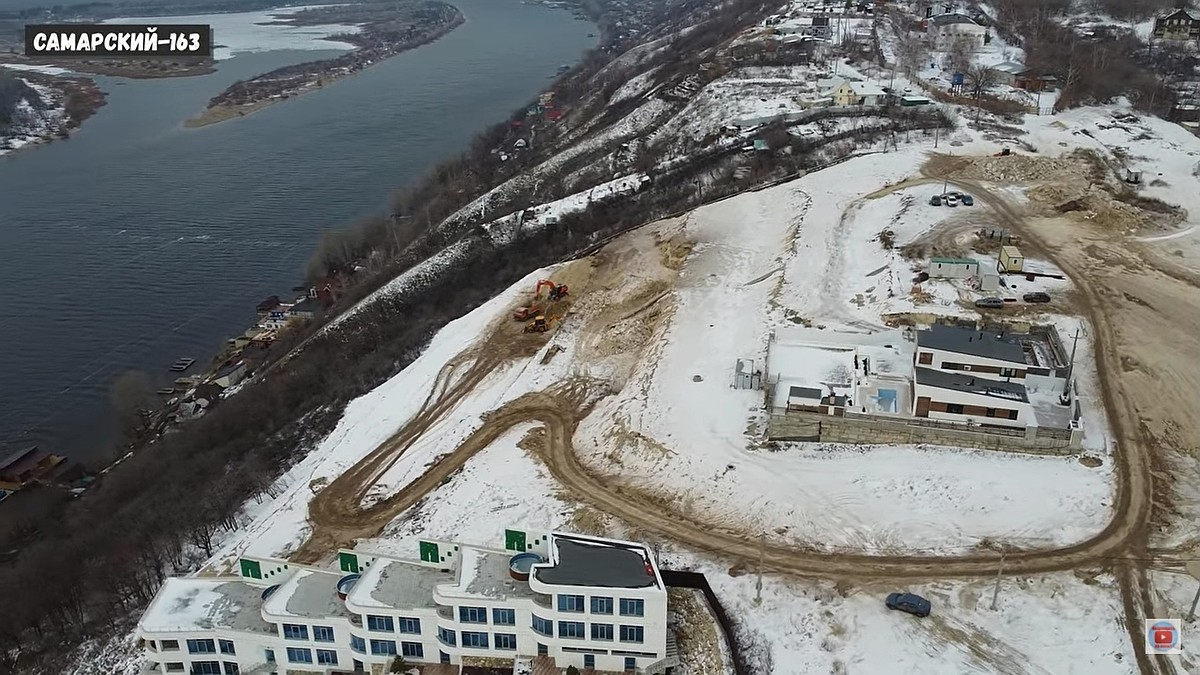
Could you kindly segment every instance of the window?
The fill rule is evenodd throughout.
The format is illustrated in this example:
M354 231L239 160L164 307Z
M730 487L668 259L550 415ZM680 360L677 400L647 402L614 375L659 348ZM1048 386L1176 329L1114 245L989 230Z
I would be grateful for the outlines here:
M613 640L613 624L597 624L591 624L591 638L594 640L605 640L609 641Z
M584 669L595 669L595 654L584 654Z
M411 642L401 642L401 652L404 657L423 658L423 646L421 643Z
M541 635L553 637L553 622L534 615L533 614L532 623L532 627L533 631Z
M540 643L537 643L537 652L539 656L548 656L548 646Z
M996 409L994 408L987 408L986 411L986 416L989 417L995 417L996 415Z
M334 631L332 627L326 626L321 626L313 625L313 640L320 642L334 642L335 640Z
M160 644L162 650L179 650L179 644L177 640L162 640Z
M932 352L920 352L918 359L918 363L924 365L928 365L932 364L933 358Z
M192 663L191 673L199 675L221 675L221 670L220 663L215 661L197 661Z
M401 617L398 622L398 632L408 634L421 634L421 626L419 618L407 618Z
M1002 377L1017 377L1018 370L1010 368L1001 368L998 374Z
M963 414L963 405L959 404L949 404L949 402L946 406L946 412L952 414Z
M271 649L264 649L264 658L267 663L275 663L276 659L274 651Z
M635 671L637 666L636 658L630 657L626 657L624 661L624 669L627 671Z
M1014 420L1018 419L1018 411L1016 410L1009 410L1008 413L1008 417L1010 420Z
M479 607L468 607L464 606L459 608L459 614L460 622L465 623L487 623L487 613L485 608Z
M185 670L185 665L181 662L171 662L166 664L166 670L169 672L181 672Z
M497 609L493 609L493 615L492 620L494 625L515 625L515 610L509 609L495 608Z
M307 626L290 624L282 624L283 635L285 639L306 640L308 639L308 633Z
M384 616L367 615L367 622L368 630L376 632L394 632L394 622L392 617Z
M455 631L448 629L439 627L438 635L438 639L443 643L450 646L456 646L456 636Z
M644 642L644 628L641 626L636 626L620 625L620 642L640 643Z
M338 661L337 657L337 653L335 650L321 649L316 650L316 660L317 664L326 665L337 665Z
M584 624L581 622L559 621L559 638L574 638L581 639L585 637L585 633Z
M224 675L239 675L240 671L238 664L234 662L223 662L222 664L224 671Z
M286 650L288 661L292 663L312 663L313 661L311 650L306 648L288 647Z
M494 648L498 650L516 650L516 634L508 634L498 633L494 635Z
M210 639L188 639L186 642L188 652L192 654L207 654L216 652L216 648L214 640Z
M230 640L222 639L218 641L220 653L228 655L235 655L235 644Z
M462 631L462 646L473 648L488 648L488 633L480 632Z
M594 614L604 614L611 615L613 612L613 597L592 596L591 599L591 612Z
M578 595L558 595L558 610L565 612L584 612L584 596Z
M370 640L370 653L373 655L383 655L392 656L396 654L396 645L395 641L387 640L374 640Z
M620 616L632 616L639 617L644 616L644 600L640 599L620 599Z
M351 636L350 645L352 650L361 653L366 653L366 644L364 638L356 636Z

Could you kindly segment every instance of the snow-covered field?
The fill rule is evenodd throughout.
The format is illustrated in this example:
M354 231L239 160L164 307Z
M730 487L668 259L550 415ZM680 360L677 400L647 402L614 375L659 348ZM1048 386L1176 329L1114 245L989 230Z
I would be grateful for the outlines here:
M29 100L21 100L12 111L13 118L8 129L0 138L0 157L23 147L41 142L45 139L61 132L68 121L65 105L65 95L63 91L17 77L36 92L44 107L38 108ZM0 64L0 72L9 66ZM20 72L21 68L15 68L14 72ZM24 70L34 70L32 67Z
M226 60L238 54L285 50L347 50L355 48L351 44L328 39L332 35L358 33L359 26L334 24L314 26L266 25L270 22L284 20L290 15L310 7L320 7L324 5L305 6L248 12L177 16L169 18L179 23L209 25L213 28L215 44L214 55L215 60ZM162 18L126 17L105 21L110 24L124 24L154 23Z

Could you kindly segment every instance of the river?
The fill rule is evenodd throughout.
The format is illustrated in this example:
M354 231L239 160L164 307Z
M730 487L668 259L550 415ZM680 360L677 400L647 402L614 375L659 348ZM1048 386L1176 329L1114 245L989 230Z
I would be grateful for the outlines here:
M385 205L389 192L463 149L481 128L501 120L545 89L559 64L573 63L596 41L586 36L597 28L565 11L508 0L454 0L467 22L439 41L399 55L347 79L240 119L189 130L181 124L230 83L282 65L328 56L320 51L269 52L241 55L220 63L218 72L205 77L142 81L98 78L109 101L73 138L0 157L0 287L5 295L0 320L0 449L31 443L81 461L105 446L111 433L108 394L112 380L125 370L143 370L165 385L172 379L166 368L182 355L197 358L197 371L226 340L253 324L257 302L272 293L286 296L299 280L320 233Z

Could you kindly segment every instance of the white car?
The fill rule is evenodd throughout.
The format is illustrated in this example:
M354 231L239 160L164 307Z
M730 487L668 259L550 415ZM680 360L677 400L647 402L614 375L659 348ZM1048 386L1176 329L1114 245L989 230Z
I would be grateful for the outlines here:
M959 204L959 200L957 196L953 195L948 195L944 197L944 205L951 207L957 207Z

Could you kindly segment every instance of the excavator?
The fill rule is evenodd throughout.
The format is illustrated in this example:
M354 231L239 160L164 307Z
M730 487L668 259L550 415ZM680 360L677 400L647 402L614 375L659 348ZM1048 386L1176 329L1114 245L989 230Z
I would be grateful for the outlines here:
M540 291L543 286L549 287L548 297L548 302L553 303L563 299L568 295L568 286L556 284L552 280L543 279L538 282L535 288L534 301L530 304L522 307L514 312L514 319L520 321L525 321L542 313L543 309L540 304Z

